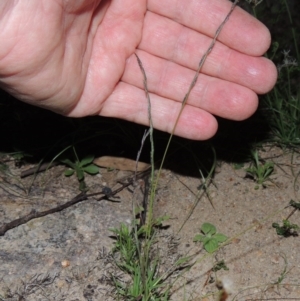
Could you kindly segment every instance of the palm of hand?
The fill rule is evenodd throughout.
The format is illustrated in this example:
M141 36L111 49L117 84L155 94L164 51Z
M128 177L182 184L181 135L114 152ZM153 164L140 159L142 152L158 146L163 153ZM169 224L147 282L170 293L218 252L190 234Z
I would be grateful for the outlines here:
M163 16L164 6L169 0L160 5L161 1L131 0L118 1L112 0L81 0L73 1L59 0L53 1L31 0L29 5L24 1L17 2L16 7L8 2L5 18L1 19L0 28L5 28L1 32L1 38L8 42L0 51L0 67L3 86L17 97L25 101L71 117L98 115L117 117L140 123L147 124L147 105L142 85L142 76L133 54L138 51L149 76L149 89L153 94L153 120L156 127L170 132L180 107L180 101L186 91L200 57L197 44L202 43L203 52L210 35L216 29L213 23L205 35L183 26L169 18ZM178 126L176 134L195 139L206 139L213 135L217 127L215 119L210 113L234 119L243 119L252 113L257 105L257 98L249 86L256 85L256 92L263 92L272 86L276 77L273 67L268 61L240 54L219 43L216 52L216 57L212 59L205 72L209 75L203 75L201 84L197 86ZM221 53L229 61L234 52L236 56L233 67L242 66L240 70L220 71L221 68L208 68L217 63L221 64ZM267 83L259 86L262 70L272 75ZM178 39L176 56L167 49ZM228 93L228 99L221 104L215 97ZM222 3L223 10L228 11L229 3ZM259 52L263 52L268 45L268 40ZM3 22L11 22L9 26L3 26ZM147 11L147 6L151 8L155 12ZM162 43L161 38L170 39ZM240 76L245 70L248 75ZM162 15L154 13L161 10ZM166 31L159 36L166 26ZM218 3L220 0L209 1ZM180 82L175 84L178 77ZM199 42L190 42L199 39ZM181 23L185 22L183 17Z
M30 6L20 2L16 7L11 7L12 15L7 17L14 23L5 34L5 38L11 40L9 45L1 53L3 69L5 74L14 74L14 78L6 80L6 85L13 86L19 81L17 96L23 100L46 107L69 116L82 116L99 113L103 102L111 93L124 72L126 58L134 52L140 40L146 3L138 0L130 12L119 8L105 0L103 4L96 0L84 1L78 1L73 5L72 1L43 1L37 0L31 2Z

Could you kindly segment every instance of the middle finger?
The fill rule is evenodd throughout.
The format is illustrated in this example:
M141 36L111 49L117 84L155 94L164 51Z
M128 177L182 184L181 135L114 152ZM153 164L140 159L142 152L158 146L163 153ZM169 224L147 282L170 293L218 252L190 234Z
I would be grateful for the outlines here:
M193 70L197 69L200 59L209 47L211 43L212 39L207 36L180 24L167 18L148 11L145 18L142 40L138 48L159 57L169 60ZM262 57L254 57L246 55L234 50L217 41L214 47L201 70L202 73L215 77L240 84L253 90L259 94L265 93L271 89L273 85L273 77L269 76L270 80L266 79L274 70L273 64L268 60Z

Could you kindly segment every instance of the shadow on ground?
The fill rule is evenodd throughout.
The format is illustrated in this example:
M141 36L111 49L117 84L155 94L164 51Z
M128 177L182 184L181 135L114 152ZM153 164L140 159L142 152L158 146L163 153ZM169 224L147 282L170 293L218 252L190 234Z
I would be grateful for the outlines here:
M96 157L104 155L127 157L132 159L136 158L137 153L141 146L141 140L147 128L139 125L116 119L96 116L76 119L64 117L51 112L22 103L1 90L0 97L0 137L1 141L0 152L5 153L14 153L20 162L37 163L41 160L50 161L60 153L64 151L64 156L71 158L75 155L70 146L74 145L79 158L92 154ZM210 140L204 142L192 141L178 137L174 137L164 166L182 175L199 176L199 168L204 172L209 172L216 156L224 161L233 162L244 162L249 160L250 152L254 145L267 140L269 131L268 126L261 110L244 122L237 122L219 119L219 130L216 136ZM155 159L158 164L162 157L169 137L166 133L155 131ZM142 161L149 162L150 146L149 141L146 141L141 156Z

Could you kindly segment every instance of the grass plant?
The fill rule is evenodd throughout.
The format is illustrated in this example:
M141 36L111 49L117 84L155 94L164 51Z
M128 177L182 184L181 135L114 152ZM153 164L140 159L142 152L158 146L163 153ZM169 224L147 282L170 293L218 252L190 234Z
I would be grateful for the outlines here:
M272 46L266 55L269 58L277 65L279 77L275 87L271 92L262 97L263 104L263 108L265 115L269 122L272 133L271 140L283 147L289 147L294 148L300 146L300 87L299 83L300 77L300 69L299 64L300 56L299 47L300 31L296 29L295 23L290 6L293 1L284 0L280 0L273 4L268 4L267 1L260 1L253 6L253 13L256 17L269 25L273 36L273 41ZM282 34L282 25L284 25L285 34Z
M255 180L255 181L259 186L256 186L256 189L260 188L258 187L260 186L264 187L266 187L266 186L265 182L271 179L270 178L270 177L274 171L274 163L272 162L265 162L260 159L257 150L253 151L252 152L252 162L250 166L251 167L246 168L246 171L249 176Z
M263 97L264 102L266 106L266 113L269 115L272 132L275 142L284 147L290 147L295 148L300 146L300 86L292 83L292 73L297 72L300 79L300 69L297 65L296 61L290 58L288 52L284 52L285 57L283 65L279 67L279 78L276 85L272 91Z
M151 111L151 103L147 85L147 78L145 70L141 61L136 54L137 60L143 76L143 82L148 104L148 116L150 127L149 132L151 148L150 157L151 166L150 187L150 196L148 208L148 219L145 225L138 226L135 222L132 231L122 225L120 230L114 229L112 231L119 235L123 232L127 238L129 233L133 232L132 236L137 247L135 252L133 252L136 256L134 261L130 260L130 264L126 263L127 256L122 255L123 246L127 245L126 240L124 245L117 242L115 246L119 250L122 262L117 265L131 276L132 281L124 286L117 282L116 285L117 292L127 300L134 300L138 299L144 301L153 300L168 300L170 287L163 284L163 280L169 277L169 273L161 275L157 275L157 265L159 261L158 257L153 255L153 242L155 239L156 232L154 227L157 223L153 221L153 206L155 199L157 187L163 165L178 122L186 104L190 94L197 81L198 77L207 57L215 45L217 38L223 27L228 20L238 1L236 0L233 4L228 14L217 30L215 35L208 49L203 56L200 61L194 77L186 94L183 99L181 108L178 114L169 139L167 143L163 157L157 175L154 171L155 166L154 155L153 125ZM203 227L205 235L210 240L204 242L205 247L212 252L218 249L211 247L217 240L217 244L227 238L223 234L222 239L219 233L215 233L212 228L209 228L204 225ZM191 258L187 257L178 260L172 269L173 273L184 263L188 262ZM133 214L137 211L133 208ZM161 287L165 288L161 291Z

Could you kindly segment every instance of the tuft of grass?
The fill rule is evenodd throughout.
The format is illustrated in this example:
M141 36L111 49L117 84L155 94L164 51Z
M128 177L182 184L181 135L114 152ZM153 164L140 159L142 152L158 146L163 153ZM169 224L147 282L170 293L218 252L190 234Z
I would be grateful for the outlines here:
M300 33L296 29L295 22L293 19L294 13L289 6L293 4L285 0L280 0L275 3L270 4L266 1L257 1L249 0L253 5L253 12L254 16L263 21L270 28L273 38L273 43L271 48L266 55L270 59L277 65L278 73L278 80L273 90L262 97L262 107L270 125L272 135L271 140L283 147L295 148L300 146L300 87L299 83L300 77L300 70L299 63L300 57L299 46ZM294 5L300 5L295 3Z
M249 168L246 169L247 175L254 179L254 180L259 185L254 188L257 189L261 186L265 188L266 186L265 182L271 179L269 179L271 175L274 171L274 163L272 162L265 162L259 158L258 151L256 150L252 152L252 162Z
M284 147L296 148L300 146L300 85L293 85L293 77L300 78L300 69L297 64L298 64L295 60L289 57L288 51L284 51L285 61L281 66L278 66L279 70L279 78L277 83L273 90L262 98L266 107L265 111L269 119L274 141L278 144Z
M189 264L191 257L182 257L176 260L173 265L166 271L161 271L160 266L160 255L155 247L156 237L156 230L152 228L151 236L149 239L149 228L145 227L137 227L138 224L135 220L131 227L123 224L118 228L110 229L114 234L115 244L112 253L116 266L130 279L125 282L120 280L116 277L112 276L115 289L117 295L124 300L158 301L169 300L170 296L170 290L173 284L171 280L169 281L171 275L178 273L184 273L191 265Z
M159 273L159 261L158 257L153 258L147 265L144 261L143 251L149 249L144 247L146 243L149 247L152 243L152 241L145 241L146 232L146 228L142 227L137 230L137 229L134 225L132 229L122 223L119 229L115 228L110 230L115 234L116 241L112 252L114 256L116 265L130 278L130 282L122 282L115 278L114 279L114 283L117 295L125 300L151 300L155 301L162 300L168 300L169 294L169 288L166 282L164 281L166 276Z

